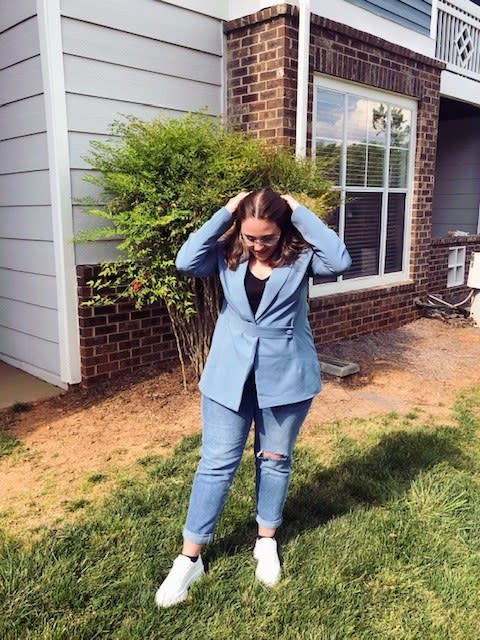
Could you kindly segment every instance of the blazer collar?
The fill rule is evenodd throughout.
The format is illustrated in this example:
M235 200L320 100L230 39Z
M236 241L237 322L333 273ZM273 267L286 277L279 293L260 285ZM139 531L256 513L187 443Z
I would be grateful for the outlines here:
M254 316L249 303L245 288L245 278L248 265L248 261L240 263L234 271L230 272L230 304L235 307L239 316L251 322L259 320L275 300L280 290L284 285L295 264L285 265L273 269L272 273L266 283L263 295L256 313ZM297 260L298 263L303 262L303 256Z
M259 306L255 315L256 320L260 319L263 314L270 306L283 286L291 270L291 265L282 265L284 266L274 268L269 278L266 283L264 291Z

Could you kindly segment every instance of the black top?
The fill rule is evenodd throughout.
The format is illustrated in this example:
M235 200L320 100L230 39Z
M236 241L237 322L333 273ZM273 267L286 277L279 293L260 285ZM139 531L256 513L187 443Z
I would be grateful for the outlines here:
M248 300L253 313L255 314L259 306L265 287L267 280L268 282L269 277L262 279L257 278L249 269L247 269L245 279L245 288Z

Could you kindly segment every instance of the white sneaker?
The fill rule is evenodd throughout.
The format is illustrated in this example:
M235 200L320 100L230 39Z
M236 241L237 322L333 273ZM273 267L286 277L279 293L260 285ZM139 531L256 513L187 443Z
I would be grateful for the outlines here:
M155 602L158 607L168 607L176 604L186 599L189 587L203 576L205 572L203 562L200 555L196 562L192 562L189 557L180 554L174 561L169 573L157 591L155 597Z
M259 581L268 586L272 586L276 584L280 578L281 574L281 568L277 548L277 543L275 539L266 537L257 540L254 548L253 555L257 561L257 565L255 575Z

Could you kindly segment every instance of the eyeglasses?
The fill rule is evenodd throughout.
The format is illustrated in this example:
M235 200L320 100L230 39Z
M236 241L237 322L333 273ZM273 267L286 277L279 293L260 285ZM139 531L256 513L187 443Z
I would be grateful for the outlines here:
M249 235L244 235L242 232L241 236L243 240L247 246L253 246L256 244L263 246L274 246L278 241L281 235L280 234L265 236L257 238Z

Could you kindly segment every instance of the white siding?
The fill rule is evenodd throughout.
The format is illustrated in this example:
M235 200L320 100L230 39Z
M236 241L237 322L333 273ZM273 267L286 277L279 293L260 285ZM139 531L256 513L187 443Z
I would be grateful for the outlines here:
M46 133L41 133L0 141L0 174L13 173L42 170L48 168L48 157Z
M26 369L44 379L50 379L53 383L58 376L58 371L57 367L51 365L58 360L58 346L57 342L50 342L42 338L37 337L4 327L0 326L0 357L19 368Z
M449 231L460 230L475 234L477 230L480 201L480 118L465 118L461 119L441 121L439 129L432 221L432 236L437 238L446 236Z
M5 31L0 41L0 66L3 68L17 64L18 61L38 56L39 52L39 43L36 17L32 17L18 25Z
M11 0L0 0L0 32L4 31L36 14L36 7L35 0L23 0L19 1Z
M158 115L159 111L157 107L134 103L125 101L105 100L100 97L71 94L66 96L67 109L69 116L69 127L71 132L80 132L88 134L105 134L114 119L119 119L128 114L146 120L152 119ZM161 117L176 117L181 115L181 111L162 109Z
M6 299L19 301L47 308L56 309L56 289L54 276L14 271L8 271L4 269L0 269L0 299Z
M0 101L2 105L36 95L42 92L42 79L40 61L39 55L36 57L21 61L0 71Z
M100 189L95 185L85 181L86 171L73 169L71 172L71 179L72 199L74 203L77 203L84 198L95 200L98 204L101 200ZM92 171L91 175L94 175Z
M89 59L68 56L64 59L66 79L66 92L84 95L91 95L109 100L115 100L136 102L153 106L160 103L162 108L190 111L201 109L204 105L210 105L213 111L218 113L220 106L220 99L218 87L193 80L166 75L154 74L150 72L111 64Z
M217 55L201 51L184 48L175 44L115 30L100 26L64 18L62 25L62 31L65 53L75 56L104 61L113 64L152 72L165 75L173 75L185 78L195 78L198 82L217 85L221 68L221 58Z
M7 298L0 299L0 316L2 319L2 327L52 342L56 342L58 334L57 317L56 310L44 307L36 306L16 300L12 300Z
M3 239L0 239L0 268L10 269L16 271L53 276L55 275L55 264L52 243L40 241Z
M22 206L29 205L27 206L50 205L50 194L48 170L27 173L26 172L16 173L8 175L0 175L0 221L1 219L1 207ZM0 238L1 236L1 222L0 224ZM49 222L46 218L45 223Z
M52 241L53 237L51 220L50 215L50 207L46 206L31 205L33 206L23 206L3 207L1 211L1 221L0 225L2 237L4 238L46 241Z
M100 4L95 0L61 0L67 114L69 132L72 192L74 202L86 196L99 200L98 189L82 180L82 176L89 170L84 158L90 150L90 139L101 139L110 132L111 123L127 115L133 115L148 120L158 116L177 117L187 112L205 109L214 116L220 114L223 108L222 87L222 24L220 20L192 10L156 0L137 0L133 12L131 0L104 0ZM77 264L95 263L114 256L114 243L83 243L75 246ZM79 207L75 207L74 218L75 230L104 223L89 218Z
M23 99L20 101L4 105L0 109L0 139L4 140L12 138L16 138L34 133L40 133L45 132L45 105L43 95L38 95Z
M69 145L70 163L71 169L79 169L86 170L90 168L86 158L92 151L91 144L93 140L101 141L105 142L111 140L110 136L91 133L78 133L74 131L70 132L69 141Z
M148 37L158 41L169 42L194 50L204 51L217 55L221 55L221 41L218 36L221 31L220 23L216 19L156 0L137 0L132 8L132 0L81 0L62 0L62 15L70 18L104 26L124 32Z
M116 243L112 241L111 242L105 241L100 241L96 243L89 242L87 243L79 243L77 247L77 262L80 264L93 264L104 261L111 261L118 258L118 252L116 249Z
M0 129L0 359L4 358L21 368L45 371L50 379L55 379L59 373L58 338L54 251L53 247L45 113L35 0L23 0L19 2L0 0Z

